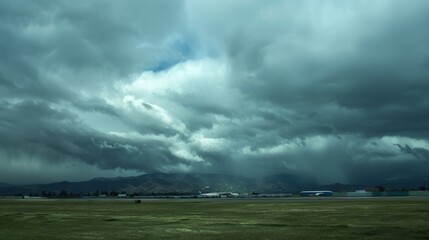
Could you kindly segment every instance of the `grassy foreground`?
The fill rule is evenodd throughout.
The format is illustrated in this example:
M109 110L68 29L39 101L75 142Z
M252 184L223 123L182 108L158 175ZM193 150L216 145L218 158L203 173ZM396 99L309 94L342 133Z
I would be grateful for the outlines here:
M0 200L0 239L169 239L366 239L429 239L429 199L403 199L399 198L385 199L343 199L338 200L330 198L313 200L308 199L250 200L143 200L143 204L134 204L133 200Z

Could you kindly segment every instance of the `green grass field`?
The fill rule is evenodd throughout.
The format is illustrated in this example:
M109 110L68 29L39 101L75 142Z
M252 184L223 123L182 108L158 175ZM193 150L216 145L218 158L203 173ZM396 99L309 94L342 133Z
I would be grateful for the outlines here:
M10 200L0 199L0 239L169 239L366 239L429 239L429 199L404 199L400 198L382 199L336 199L332 198L320 199L304 199L252 200L229 199L163 200L143 200L143 204L134 204L134 200Z

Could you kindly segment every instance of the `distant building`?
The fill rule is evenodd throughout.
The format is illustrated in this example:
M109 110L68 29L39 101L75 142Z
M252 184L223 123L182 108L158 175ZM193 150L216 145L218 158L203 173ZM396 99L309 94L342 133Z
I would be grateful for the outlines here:
M262 194L256 195L256 197L269 198L277 198L286 197L290 197L293 195L289 193L264 193L266 194Z
M238 197L239 195L238 193L228 192L213 192L211 193L203 193L199 195L199 197L206 198L220 198L218 197L225 198L234 197Z
M120 198L126 198L127 196L127 194L118 194L117 197Z
M47 197L32 196L25 195L23 196L22 197L22 198L27 199L42 199Z
M372 193L370 192L365 191L367 190L356 190L353 192L347 192L347 197L372 197Z
M301 191L300 194L302 196L332 196L333 194L333 192L331 191L327 191L323 190L321 191Z

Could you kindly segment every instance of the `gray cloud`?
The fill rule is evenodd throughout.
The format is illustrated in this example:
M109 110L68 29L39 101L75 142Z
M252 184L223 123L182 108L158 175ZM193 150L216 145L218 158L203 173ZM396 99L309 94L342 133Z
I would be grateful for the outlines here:
M3 161L29 161L29 167L32 161L38 161L42 164L52 165L60 167L66 162L74 161L78 164L94 165L101 169L137 170L141 172L156 172L168 166L174 167L178 164L186 164L186 162L171 154L168 149L173 143L168 139L148 139L144 141L132 141L118 136L105 134L92 129L79 120L78 116L66 110L53 109L43 102L22 102L15 104L2 103L0 108L2 113L0 120L0 134L7 137L1 139L0 143L2 147L0 151Z
M415 158L420 159L429 160L429 150L425 148L413 148L406 144L405 146L399 145L401 144L396 144L394 145L398 146L401 151L401 152L413 155Z
M339 182L367 182L405 176L423 176L428 166L429 100L427 96L429 89L429 31L427 27L429 4L423 0L408 4L398 1L237 1L205 2L189 0L183 1L133 1L113 2L95 0L77 4L66 1L3 1L0 5L0 124L0 158L2 182L17 182L12 174L35 172L30 181L58 179L49 165L63 169L69 179L77 179L78 171L87 171L83 179L91 175L135 174L149 172L216 172L252 176L262 176L281 173L297 175L324 183Z

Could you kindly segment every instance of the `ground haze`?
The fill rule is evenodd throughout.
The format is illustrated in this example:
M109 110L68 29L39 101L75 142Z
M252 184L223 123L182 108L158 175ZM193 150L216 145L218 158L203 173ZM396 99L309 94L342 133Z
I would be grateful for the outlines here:
M143 200L141 204L135 204L132 199L120 200L0 200L0 239L317 239L429 239L429 202L428 198L414 199L408 198L368 199L299 198L301 199L255 200L223 199L167 200Z

